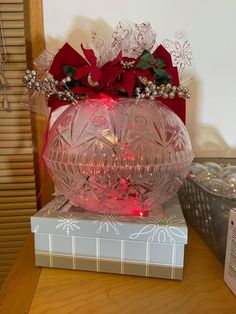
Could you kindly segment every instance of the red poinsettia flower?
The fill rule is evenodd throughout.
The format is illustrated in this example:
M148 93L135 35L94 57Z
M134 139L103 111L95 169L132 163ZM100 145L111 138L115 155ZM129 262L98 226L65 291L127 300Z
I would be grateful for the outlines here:
M122 73L123 69L123 68L120 62L121 62L122 58L122 52L120 52L114 60L108 62L101 67L102 75L101 79L101 83L103 87L115 81L120 74Z
M74 80L78 80L82 78L83 78L83 82L85 85L94 87L99 85L99 82L101 78L102 73L100 68L97 67L97 58L94 53L92 49L85 49L81 43L81 47L86 58L88 62L89 63L77 69L76 72L73 77ZM84 79L86 76L86 80Z
M122 59L122 52L120 52L117 56L116 58L111 61L108 62L101 67L101 71L102 73L99 87L101 88L99 89L113 97L117 97L117 92L114 87L114 83L123 71L123 68L120 62Z
M87 63L85 59L75 50L67 43L66 43L58 52L55 56L50 68L49 71L53 76L54 78L55 79L59 81L63 79L65 76L63 69L64 66L69 64L74 67L79 68L85 66Z
M124 57L122 60L123 70L121 74L121 78L119 82L118 81L117 86L122 92L127 92L129 97L130 97L134 94L134 90L136 86L136 82L139 76L140 77L144 77L148 79L149 81L153 81L153 74L147 69L137 69L136 66L139 62L140 58L135 59L133 58ZM129 68L128 64L132 64Z

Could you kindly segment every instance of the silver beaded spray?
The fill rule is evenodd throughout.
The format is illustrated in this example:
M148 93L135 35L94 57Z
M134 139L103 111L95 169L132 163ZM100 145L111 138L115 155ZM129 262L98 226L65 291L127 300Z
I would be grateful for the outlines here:
M23 78L23 81L26 85L27 89L35 89L35 90L40 92L44 92L47 98L49 98L53 95L55 95L58 100L63 101L68 101L72 103L72 104L76 104L79 97L73 94L73 92L68 88L67 83L71 81L71 77L67 77L63 79L59 82L53 78L53 76L49 74L46 78L42 79L42 80L37 78L37 73L33 70L31 71L27 69ZM61 86L62 88L61 90L57 90L57 86Z
M139 87L135 88L135 93L137 98L148 98L151 100L153 100L158 97L161 97L165 99L169 98L170 99L174 99L177 95L182 98L189 99L190 97L189 91L188 88L181 86L175 86L169 83L165 85L163 84L159 86L157 86L154 82L150 81L149 82L146 78L140 77L139 78L140 82L145 86L143 90Z
M34 89L40 92L44 92L47 98L49 98L54 94L58 100L63 101L68 101L74 105L76 104L78 99L80 99L79 96L73 94L73 93L68 87L67 83L71 81L70 75L63 79L59 82L53 78L53 76L49 74L46 78L42 79L38 79L36 71L32 70L26 70L23 81L28 89ZM143 77L139 77L140 82L144 85L144 88L138 87L135 90L135 94L137 98L149 98L151 101L158 97L174 99L177 95L182 98L189 99L190 95L188 89L182 86L175 86L169 83L165 85L164 84L157 86L154 82L150 81ZM56 89L58 86L62 86L61 90ZM131 67L132 65L126 65Z

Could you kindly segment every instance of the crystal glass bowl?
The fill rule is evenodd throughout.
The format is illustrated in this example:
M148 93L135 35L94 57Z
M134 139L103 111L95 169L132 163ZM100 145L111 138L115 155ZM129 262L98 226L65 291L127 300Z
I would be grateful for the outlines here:
M66 109L53 124L49 132L43 155L51 176L57 188L74 206L102 213L127 214L142 215L156 207L160 206L172 196L181 186L189 171L193 156L190 140L185 126L176 114L161 103L147 99L122 98L116 101L108 97L99 99L88 99Z

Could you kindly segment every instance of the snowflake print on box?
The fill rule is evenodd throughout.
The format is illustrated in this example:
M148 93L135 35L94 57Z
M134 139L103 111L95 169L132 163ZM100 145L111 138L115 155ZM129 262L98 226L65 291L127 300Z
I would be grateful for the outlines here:
M43 211L43 216L48 217L46 216L50 216L51 213L55 212L55 211L60 209L67 201L64 196L58 196L50 202L44 207L42 213Z
M74 229L80 229L80 227L76 224L78 224L78 220L74 220L71 214L69 217L60 217L63 219L59 219L58 222L59 224L55 227L57 228L61 228L66 231L66 234L69 235L70 235L71 230L73 233Z
M173 60L173 64L178 67L179 71L182 72L187 68L192 66L192 60L193 58L191 46L189 41L184 38L184 36L183 32L176 32L175 35L175 39L173 40L167 39L163 40L163 44L165 48L169 51L171 55Z
M103 230L104 230L108 233L111 232L115 232L116 235L119 235L119 226L123 225L123 223L119 221L117 221L117 217L113 215L101 215L102 219L98 221L94 221L93 223L95 224L99 224L99 228L97 230L97 234L98 234ZM125 217L119 216L119 219L125 219L126 221Z
M185 238L188 236L178 227L176 227L176 225L183 226L185 220L181 219L177 219L175 215L171 215L173 216L161 218L155 217L150 217L145 219L146 222L150 222L151 223L142 228L139 232L131 234L129 237L131 240L137 239L142 236L147 236L147 242L153 242L155 238L160 243L164 243L169 242L173 244L176 243L175 237L176 238Z
M39 225L36 225L32 230L33 233L37 233L39 229Z

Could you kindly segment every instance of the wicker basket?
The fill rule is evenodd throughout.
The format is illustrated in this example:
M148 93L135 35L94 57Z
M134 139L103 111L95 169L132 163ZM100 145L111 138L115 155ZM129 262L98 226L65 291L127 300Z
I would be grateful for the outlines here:
M198 182L189 177L179 191L178 194L181 206L183 210L186 220L194 226L203 239L212 250L220 261L224 263L225 254L229 212L231 208L236 208L236 198L223 197L210 192Z

